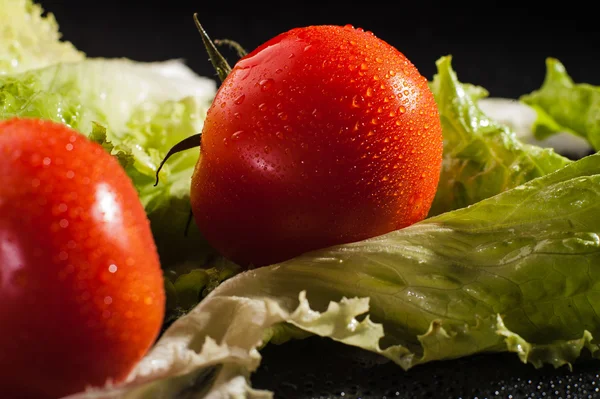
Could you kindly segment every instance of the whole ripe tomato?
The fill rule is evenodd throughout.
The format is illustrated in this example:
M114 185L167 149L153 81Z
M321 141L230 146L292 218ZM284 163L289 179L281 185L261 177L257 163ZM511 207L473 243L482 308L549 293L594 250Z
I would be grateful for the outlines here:
M430 208L438 183L442 157L442 134L437 106L426 80L403 54L371 33L349 26L312 26L290 30L271 39L240 60L223 82L207 114L201 138L201 156L192 179L191 198L195 220L206 239L225 256L242 265L259 266L283 260L313 249L365 239L405 227L423 219Z
M99 146L66 126L48 121L11 119L0 123L0 389L2 398L54 398L82 390L88 385L102 385L109 377L114 381L122 380L154 342L162 324L165 298L162 274L148 220L133 185L117 161Z

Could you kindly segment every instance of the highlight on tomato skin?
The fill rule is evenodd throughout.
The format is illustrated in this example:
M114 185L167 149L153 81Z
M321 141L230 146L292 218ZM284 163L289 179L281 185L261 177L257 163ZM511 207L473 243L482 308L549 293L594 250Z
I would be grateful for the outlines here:
M206 117L202 133L201 155L192 179L191 199L194 218L204 237L224 256L243 266L254 267L275 263L314 249L365 239L408 226L425 218L435 195L442 162L442 133L437 106L426 79L400 51L372 34L359 28L324 25L296 28L274 37L238 61L219 89Z
M0 123L0 301L0 383L3 398L56 398L84 390L88 385L101 386L109 379L115 382L122 380L145 354L158 336L163 321L165 304L164 281L149 223L134 186L118 162L99 145L62 124L34 119L12 119Z

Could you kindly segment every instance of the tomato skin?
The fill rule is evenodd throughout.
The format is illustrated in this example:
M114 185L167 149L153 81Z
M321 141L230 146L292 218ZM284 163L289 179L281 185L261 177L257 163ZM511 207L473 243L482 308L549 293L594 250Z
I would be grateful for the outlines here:
M437 106L426 80L403 54L371 33L348 26L312 26L291 30L273 38L240 60L220 87L205 120L201 142L201 155L192 180L191 197L195 220L206 239L222 254L241 265L260 266L281 261L314 249L365 239L405 227L423 219L431 206L439 178L443 148L441 127Z
M4 398L55 398L83 390L88 385L103 385L109 377L114 381L122 380L153 343L162 325L165 297L162 273L147 217L130 180L116 160L95 143L61 124L30 119L14 119L0 123L0 324L0 385Z

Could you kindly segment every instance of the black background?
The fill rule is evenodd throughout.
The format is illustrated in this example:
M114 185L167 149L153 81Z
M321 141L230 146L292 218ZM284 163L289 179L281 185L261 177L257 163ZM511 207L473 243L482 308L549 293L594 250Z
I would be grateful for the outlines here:
M236 40L249 51L270 38L293 27L317 24L351 24L371 31L403 52L429 80L435 72L435 60L443 55L452 54L454 67L461 80L485 86L492 96L515 97L538 88L542 82L545 70L544 58L551 56L560 59L576 81L600 84L600 35L595 10L583 1L539 2L483 1L479 2L398 0L388 2L369 0L337 2L324 1L314 4L298 1L261 2L249 1L240 3L228 1L170 1L154 2L125 1L41 0L42 7L55 14L65 38L92 57L126 57L142 61L151 61L179 58L185 59L189 66L201 75L215 77L192 19L193 12L198 12L200 21L213 39L226 38ZM224 52L232 65L237 59L233 52Z

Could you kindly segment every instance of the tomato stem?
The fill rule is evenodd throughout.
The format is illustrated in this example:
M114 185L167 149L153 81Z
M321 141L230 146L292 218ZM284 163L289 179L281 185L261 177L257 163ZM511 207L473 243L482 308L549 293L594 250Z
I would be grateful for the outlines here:
M193 211L190 209L186 223L185 229L184 232L184 236L187 237L189 232L189 228L193 217Z
M222 83L230 72L231 72L231 68L226 60L218 50L204 29L201 25L198 19L198 14L195 12L193 17L197 28L200 34L205 47L208 53L211 62L217 73Z
M213 43L218 46L227 45L235 50L238 56L238 57L242 58L247 55L247 53L245 49L237 42L229 39L214 39Z
M202 133L199 133L188 137L182 140L176 144L170 149L161 162L158 167L156 171L156 178L154 186L156 187L159 182L159 173L166 162L171 156L177 153L200 146Z

